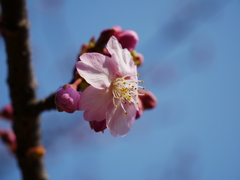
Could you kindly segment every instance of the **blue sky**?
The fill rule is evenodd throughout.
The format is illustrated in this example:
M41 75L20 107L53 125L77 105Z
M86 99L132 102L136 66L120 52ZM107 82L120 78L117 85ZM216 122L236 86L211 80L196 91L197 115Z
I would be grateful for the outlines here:
M144 55L145 59L143 66L139 68L140 79L145 80L145 86L157 96L158 106L153 110L145 111L142 117L134 123L133 127L126 137L113 138L107 130L103 133L96 133L90 130L88 123L83 120L81 112L70 114L52 111L42 113L43 143L48 151L45 160L50 179L63 180L67 179L100 180L190 180L239 180L240 176L240 130L240 87L239 83L240 73L240 50L240 2L236 0L229 1L205 0L144 0L140 1L132 0L127 2L110 0L103 1L45 0L36 0L27 2L29 12L33 65L38 83L37 96L42 98L55 91L61 86L69 82L80 46L94 36L98 37L102 30L119 24L124 29L132 29L138 33L140 40L136 50ZM20 179L20 174L15 160L0 142L0 172L2 180ZM1 97L0 106L10 102L8 88L6 83L7 71L5 49L3 39L0 37L0 69ZM0 127L11 127L9 123L0 120Z

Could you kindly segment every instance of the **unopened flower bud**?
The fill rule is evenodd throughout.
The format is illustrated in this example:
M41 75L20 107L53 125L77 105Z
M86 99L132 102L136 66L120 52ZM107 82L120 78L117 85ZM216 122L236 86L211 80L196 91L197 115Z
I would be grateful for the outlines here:
M133 58L133 60L136 66L138 66L138 67L142 65L144 61L144 59L143 55L135 51L132 51L131 54Z
M0 136L4 144L5 144L9 147L12 152L15 152L16 148L16 138L15 133L11 130L6 130L0 129Z
M79 110L80 94L81 93L77 91L75 87L74 89L73 86L68 84L66 84L56 92L55 99L55 103L57 106L58 111L64 111L69 113L73 113L75 110Z
M0 117L4 118L8 120L13 121L13 109L12 105L5 105L1 111L0 112Z
M33 147L29 149L28 148L27 155L27 156L37 159L39 159L43 157L46 153L46 151L44 147L42 146L35 146L37 147Z
M114 35L114 37L117 33L122 31L121 27L119 26L113 26L112 28L106 29L101 32L101 35L102 39L103 37L107 39L107 42L109 38Z
M145 109L150 109L154 108L157 104L157 99L153 93L149 91L145 91L142 90L138 92L145 95L140 95L139 97L142 102L144 110Z
M125 30L114 34L123 48L127 48L129 51L133 51L135 48L139 39L137 33L135 31L129 30Z
M96 43L94 49L92 49L94 53L95 52L103 53L105 47L111 36L113 36L120 31L121 31L121 27L119 26L114 26L114 27L102 31L99 38Z
M88 122L90 123L91 130L92 128L95 132L99 132L102 131L102 132L107 128L106 124L106 120L102 120L104 121L92 121Z

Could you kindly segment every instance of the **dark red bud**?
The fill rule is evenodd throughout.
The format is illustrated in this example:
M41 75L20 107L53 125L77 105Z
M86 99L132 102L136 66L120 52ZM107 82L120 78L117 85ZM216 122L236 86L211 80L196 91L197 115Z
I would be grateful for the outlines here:
M2 117L8 120L13 121L13 109L12 105L5 105L1 111L0 113L0 117Z
M16 141L16 137L13 131L11 130L4 130L0 129L0 136L4 144L5 144L10 148L12 152L15 152L17 146Z
M157 104L157 99L153 93L149 91L145 91L141 90L138 92L141 94L145 94L143 95L139 95L140 100L142 101L143 107L145 109L150 109L154 108Z
M90 123L91 130L92 128L95 132L99 132L102 131L102 132L107 128L106 125L106 120L102 120L104 121L92 121L88 122Z

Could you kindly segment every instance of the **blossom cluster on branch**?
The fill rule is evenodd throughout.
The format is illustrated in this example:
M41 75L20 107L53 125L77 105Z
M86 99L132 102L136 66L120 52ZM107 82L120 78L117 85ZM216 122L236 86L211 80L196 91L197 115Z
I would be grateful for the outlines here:
M137 68L143 64L144 60L143 55L137 52L135 49L139 39L137 33L131 30L122 30L120 26L116 26L102 31L99 38L96 41L94 37L90 39L89 43L82 45L78 57L79 57L74 72L73 84L66 84L55 93L55 103L59 112L64 111L68 113L72 113L75 111L84 111L84 119L89 122L91 128L96 132L103 132L107 127L113 136L124 136L131 129L132 125L136 119L140 118L144 111L145 110L154 108L157 102L156 97L149 91L144 90L145 88L140 85L143 81L138 79ZM0 117L8 120L13 121L13 108L11 105L7 105L0 111Z
M137 33L131 30L122 30L120 26L115 26L102 32L98 40L91 38L88 44L84 44L80 50L79 57L74 74L74 80L72 84L66 84L56 92L55 101L58 111L63 112L72 113L77 110L81 110L84 111L84 119L90 123L90 127L97 132L104 131L107 127L113 136L124 136L131 128L134 121L140 117L145 109L150 109L155 107L157 101L155 97L151 92L142 89L146 89L139 84L144 82L138 79L137 69L143 62L143 56L134 50L139 40Z

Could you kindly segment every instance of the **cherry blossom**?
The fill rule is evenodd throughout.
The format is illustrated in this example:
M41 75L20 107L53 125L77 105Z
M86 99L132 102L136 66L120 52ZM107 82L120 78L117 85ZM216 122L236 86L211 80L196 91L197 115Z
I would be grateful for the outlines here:
M97 53L85 53L80 56L80 60L76 64L77 72L91 85L85 89L81 95L80 104L80 110L84 110L84 119L88 121L101 121L106 120L106 125L112 135L115 136L119 135L124 136L131 128L136 116L137 111L139 110L138 101L138 88L144 88L138 85L142 81L138 80L138 76L134 62L130 53L127 49L123 49L116 38L112 36L107 43L106 47L112 57L110 57Z

